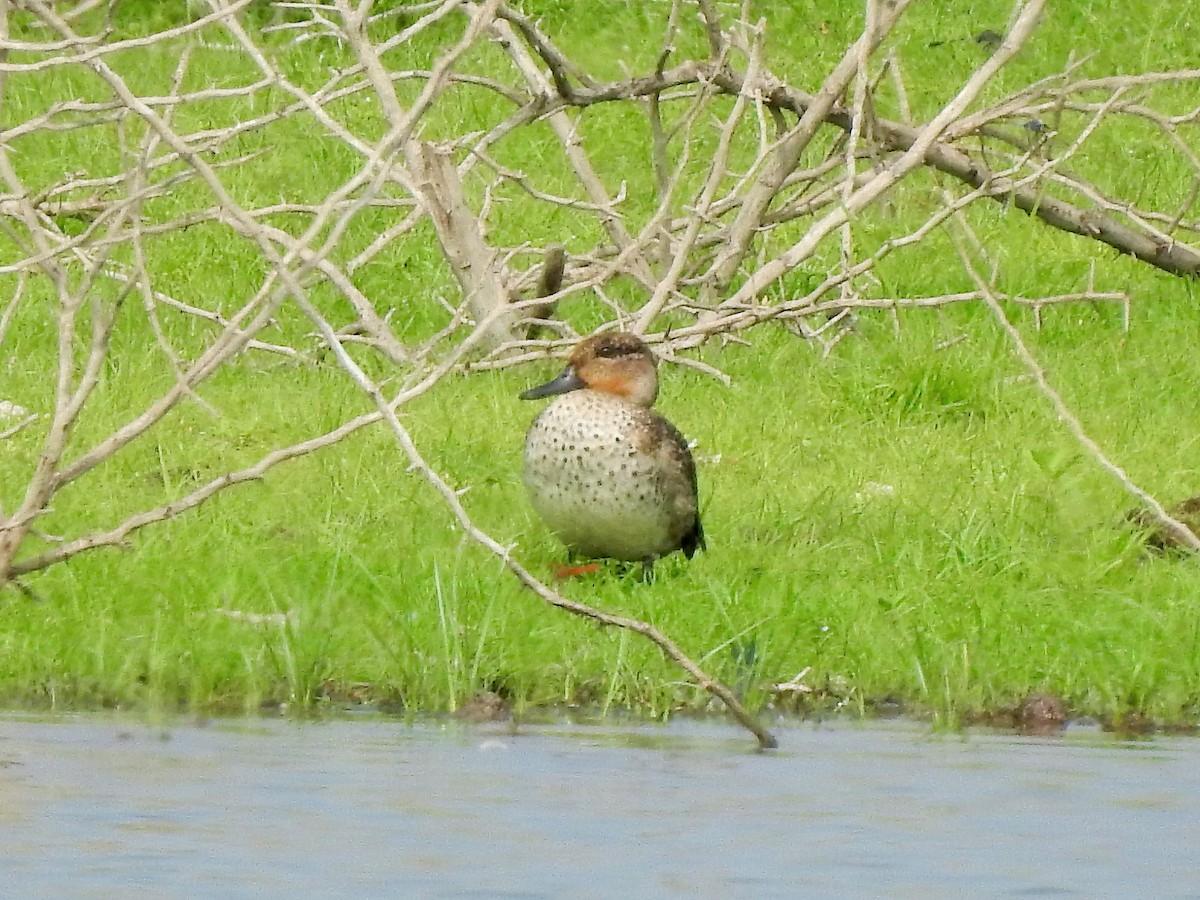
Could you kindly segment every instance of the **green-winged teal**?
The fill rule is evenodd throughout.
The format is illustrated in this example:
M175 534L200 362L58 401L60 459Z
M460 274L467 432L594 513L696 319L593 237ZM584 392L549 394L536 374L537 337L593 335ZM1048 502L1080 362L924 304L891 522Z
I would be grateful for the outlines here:
M591 558L605 557L647 563L680 549L689 558L706 545L699 516L696 471L686 440L672 424L651 409L658 392L655 356L638 337L620 333L592 336L576 347L565 370L555 379L520 394L523 400L562 394L537 416L527 434L524 456L524 478L534 509L572 552Z

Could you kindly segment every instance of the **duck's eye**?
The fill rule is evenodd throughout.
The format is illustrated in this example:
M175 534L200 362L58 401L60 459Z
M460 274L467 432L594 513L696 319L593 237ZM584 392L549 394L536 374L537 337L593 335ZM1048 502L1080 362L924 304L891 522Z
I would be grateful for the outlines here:
M616 358L624 353L623 348L617 345L605 344L601 344L595 348L595 356L602 358Z

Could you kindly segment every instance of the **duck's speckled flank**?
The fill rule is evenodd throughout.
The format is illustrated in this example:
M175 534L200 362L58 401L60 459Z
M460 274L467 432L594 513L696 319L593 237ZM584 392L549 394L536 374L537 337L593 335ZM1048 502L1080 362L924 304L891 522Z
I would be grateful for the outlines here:
M705 543L699 517L694 463L683 436L657 412L614 393L584 388L561 395L537 416L528 433L525 446L524 477L535 510L572 551L585 556L647 562L680 549L690 558ZM580 376L587 382L587 367L581 367Z

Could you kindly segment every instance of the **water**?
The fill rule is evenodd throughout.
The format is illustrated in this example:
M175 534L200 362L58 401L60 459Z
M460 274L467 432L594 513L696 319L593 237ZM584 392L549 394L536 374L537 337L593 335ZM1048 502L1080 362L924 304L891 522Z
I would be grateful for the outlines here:
M0 724L0 895L16 897L623 897L1134 897L1200 897L1200 742L1182 737L1126 742L1077 728L1062 738L1038 739L1004 735L932 736L919 724L797 726L779 729L781 751L756 755L752 739L731 727L694 723L633 727L523 726L515 736L502 726L408 725L379 718L302 723L266 721L147 725L102 716L4 717Z

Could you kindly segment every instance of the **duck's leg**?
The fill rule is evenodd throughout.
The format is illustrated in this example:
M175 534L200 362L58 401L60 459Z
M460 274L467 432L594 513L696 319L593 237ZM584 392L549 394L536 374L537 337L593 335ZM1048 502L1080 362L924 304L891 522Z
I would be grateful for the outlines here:
M555 579L562 580L596 572L602 567L596 562L582 563L578 562L581 556L573 551L568 551L568 563L553 566L553 574Z
M558 580L563 580L598 571L601 567L599 563L588 563L590 564L571 565L563 564L554 566L553 571L554 577Z

